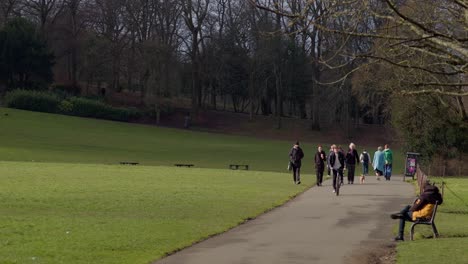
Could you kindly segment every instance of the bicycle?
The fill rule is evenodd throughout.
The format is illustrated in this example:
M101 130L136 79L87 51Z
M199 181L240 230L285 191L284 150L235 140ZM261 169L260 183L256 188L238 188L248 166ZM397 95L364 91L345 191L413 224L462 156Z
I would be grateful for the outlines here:
M342 177L341 178L342 174L343 173L338 170L333 170L334 190L335 195L337 196L339 195L339 191L341 186L343 182ZM333 186L333 183L332 184Z
M339 173L337 173L335 184L335 192L336 196L339 196L339 192L341 185L342 182L341 177Z

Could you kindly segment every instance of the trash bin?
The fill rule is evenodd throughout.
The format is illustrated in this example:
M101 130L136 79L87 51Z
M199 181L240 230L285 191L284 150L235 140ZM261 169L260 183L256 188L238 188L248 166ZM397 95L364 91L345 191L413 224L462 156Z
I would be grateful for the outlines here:
M417 166L418 162L418 158L420 155L419 153L409 152L406 153L405 172L405 176L410 176L414 181L414 176L416 173Z

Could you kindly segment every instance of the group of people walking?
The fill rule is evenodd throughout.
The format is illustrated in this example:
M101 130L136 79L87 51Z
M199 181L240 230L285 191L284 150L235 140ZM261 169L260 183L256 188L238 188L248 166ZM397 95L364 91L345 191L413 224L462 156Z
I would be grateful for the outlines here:
M392 169L393 154L388 145L388 143L383 151L380 145L374 154L374 158L371 163L371 156L365 149L359 155L354 143L350 143L348 150L345 154L344 150L340 146L332 145L328 154L323 149L319 144L314 159L317 181L317 186L321 186L323 181L323 175L326 167L329 176L333 175L333 187L335 187L337 177L340 177L342 185L343 184L344 170L347 170L347 184L354 184L356 166L362 163L362 173L360 177L360 184L364 183L365 179L369 172L369 164L372 164L378 181L383 174L386 180L390 180ZM300 171L302 164L302 160L304 157L304 153L300 146L299 142L296 142L291 150L289 154L290 161L288 167L293 173L293 180L295 184L301 184Z
M359 179L362 185L369 171L369 163L373 166L377 180L382 176L389 182L392 172L393 154L387 143L383 148L379 146L372 159L369 153L365 149L359 156L355 144L350 143L348 151L345 153L341 147L336 145L332 145L328 154L322 149L322 146L318 146L314 159L317 181L316 185L321 187L325 168L327 168L329 176L333 174L333 192L335 192L336 182L339 176L343 185L343 171L347 169L347 176L348 184L354 184L356 166L362 163L362 174ZM426 219L430 218L434 209L436 204L442 204L443 199L438 188L434 185L427 182L422 193L417 200L414 201L413 205L407 205L399 212L390 215L391 219L396 219L400 220L398 234L394 241L404 241L404 236L405 222L413 222L421 218ZM300 174L301 162L304 157L304 153L297 141L291 150L289 154L290 161L288 166L293 172L293 180L295 184L300 184Z

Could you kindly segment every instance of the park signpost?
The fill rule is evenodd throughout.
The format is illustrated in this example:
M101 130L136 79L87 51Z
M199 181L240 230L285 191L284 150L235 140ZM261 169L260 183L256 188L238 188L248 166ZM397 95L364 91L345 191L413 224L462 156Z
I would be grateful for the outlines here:
M406 154L404 179L404 181L406 176L410 176L414 181L414 176L416 173L418 161L418 157L420 156L420 153L408 152Z

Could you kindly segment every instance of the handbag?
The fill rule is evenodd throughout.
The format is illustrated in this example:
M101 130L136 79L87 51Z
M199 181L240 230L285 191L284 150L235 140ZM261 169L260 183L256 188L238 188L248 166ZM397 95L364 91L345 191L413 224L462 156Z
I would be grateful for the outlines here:
M292 170L292 163L290 160L288 163L287 170L290 171Z

